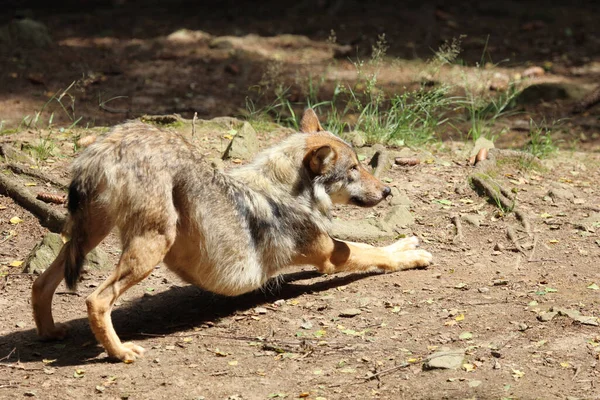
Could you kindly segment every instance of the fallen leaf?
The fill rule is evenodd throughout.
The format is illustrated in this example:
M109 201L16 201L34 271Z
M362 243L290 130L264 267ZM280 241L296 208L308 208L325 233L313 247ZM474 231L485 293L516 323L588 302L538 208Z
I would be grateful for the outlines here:
M24 222L25 221L17 216L10 218L10 223L14 225L18 224L22 222Z
M76 369L74 372L73 377L76 378L82 378L84 376L85 372L85 370L81 369Z
M515 380L522 378L525 374L525 373L521 371L516 369L512 369L512 376L513 376Z
M465 315L463 314L458 315L460 316L455 317L455 320L459 322L464 320L465 319Z
M323 337L326 333L326 331L324 330L318 330L314 332L313 335L318 338Z
M57 361L57 359L44 359L41 361L45 364L49 364L53 363Z
M466 371L467 372L471 372L475 370L475 365L468 363L466 363L462 365L462 369Z
M24 186L32 187L30 186L35 186L38 184L34 182L28 182L24 184L26 185Z
M229 353L225 352L222 351L217 348L214 350L214 354L220 357L225 357L229 355Z
M571 366L572 365L568 362L561 362L560 365L561 367L566 368L570 368Z
M459 337L462 340L469 340L473 338L473 334L470 332L464 332L460 334Z
M23 261L19 260L15 260L11 262L10 262L9 266L12 267L18 267L22 265L23 263Z
M600 288L596 283L593 283L588 286L587 285L587 289L595 290L599 290Z
M230 361L229 360L228 365L232 366L236 366L238 365L238 361L236 360L232 360L234 361Z
M443 205L452 206L453 204L450 200L442 199L437 199L432 202L435 202Z

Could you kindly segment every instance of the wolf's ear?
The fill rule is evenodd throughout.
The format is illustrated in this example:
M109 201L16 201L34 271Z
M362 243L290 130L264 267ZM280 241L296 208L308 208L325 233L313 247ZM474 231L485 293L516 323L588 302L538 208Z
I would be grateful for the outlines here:
M300 122L300 132L306 133L310 133L314 132L325 131L320 124L318 118L316 114L312 108L307 108L304 112L302 118Z
M320 175L327 171L330 167L335 161L337 155L333 149L330 145L325 145L311 151L308 158L308 166L312 173L316 175Z

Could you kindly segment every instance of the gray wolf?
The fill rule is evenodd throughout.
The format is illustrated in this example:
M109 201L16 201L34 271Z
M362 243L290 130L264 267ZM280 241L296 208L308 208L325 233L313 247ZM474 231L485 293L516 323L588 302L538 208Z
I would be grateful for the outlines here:
M85 256L104 239L115 226L119 229L123 252L114 271L86 300L91 329L110 357L130 363L143 354L144 349L136 344L121 342L112 325L111 310L120 295L149 275L157 264L161 262L186 281L218 294L236 296L259 288L290 265L313 265L320 272L329 274L344 271L364 271L376 268L392 271L428 266L432 258L430 253L416 248L419 242L416 237L405 238L383 248L336 240L327 234L332 204L350 204L363 207L375 206L390 194L390 189L368 172L358 160L355 151L345 142L322 128L315 113L309 109L303 115L300 132L292 135L273 147L260 153L253 162L228 172L214 170L202 160L192 144L176 133L139 122L129 122L116 127L85 149L74 162L68 200L69 217L63 233L70 238L50 267L33 283L32 294L33 313L39 336L48 339L62 339L67 333L66 325L54 322L51 307L54 292L64 277L68 288L75 289Z

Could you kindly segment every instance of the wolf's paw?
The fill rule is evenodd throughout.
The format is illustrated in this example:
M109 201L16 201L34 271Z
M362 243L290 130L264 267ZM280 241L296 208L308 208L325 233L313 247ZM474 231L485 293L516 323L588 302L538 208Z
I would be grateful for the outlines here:
M48 329L40 329L38 333L42 340L52 341L55 340L62 340L67 336L69 328L68 324L60 323L55 323L52 328Z
M130 363L134 362L138 358L143 357L145 350L144 348L135 344L131 342L127 342L122 344L121 348L120 348L115 352L108 353L112 357L118 359L126 363Z
M413 250L417 248L419 244L419 239L415 236L403 238L388 246L384 247L385 250L391 253L402 252L402 251Z
M398 252L393 255L395 263L396 270L401 270L418 268L422 268L426 267L430 265L433 257L430 253L424 250L418 249L420 250L407 250L400 252Z

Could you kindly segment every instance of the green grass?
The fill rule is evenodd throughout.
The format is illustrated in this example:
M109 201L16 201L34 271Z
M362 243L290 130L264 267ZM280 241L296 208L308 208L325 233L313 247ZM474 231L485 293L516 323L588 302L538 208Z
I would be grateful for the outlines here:
M529 134L530 139L524 150L530 153L534 156L541 159L549 157L552 154L558 151L558 147L553 140L551 135L556 123L560 123L560 121L556 121L551 127L546 126L545 121L538 125L533 119L530 119L529 124L530 125Z

